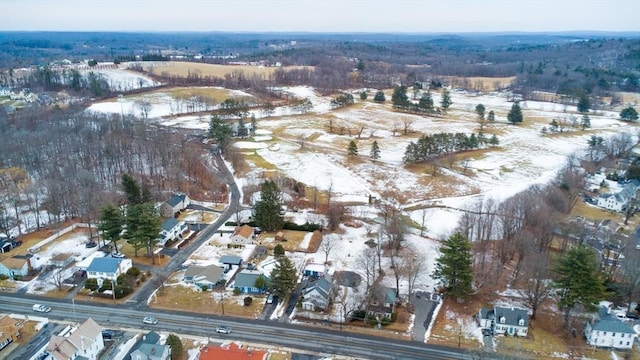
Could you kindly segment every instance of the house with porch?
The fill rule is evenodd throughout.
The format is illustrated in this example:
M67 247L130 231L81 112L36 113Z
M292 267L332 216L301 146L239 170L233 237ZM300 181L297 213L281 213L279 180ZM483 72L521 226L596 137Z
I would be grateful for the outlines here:
M254 228L246 224L236 228L234 232L230 238L232 244L249 244L253 243L254 233Z
M189 197L185 194L177 193L179 194L174 194L171 198L161 205L159 210L161 215L166 218L171 218L182 211L187 208L187 206L191 203Z
M246 269L241 271L236 274L233 286L234 289L239 289L241 293L250 294L263 294L266 290L266 288L259 288L255 286L256 280L262 276L268 284L269 280L268 277L258 270L248 270Z
M93 259L89 266L87 268L87 278L96 278L101 284L101 280L108 279L112 281L116 281L118 276L126 273L132 266L132 260L125 258L103 257L98 257Z
M159 235L157 242L159 246L165 246L167 242L173 241L181 238L183 233L188 230L186 223L178 220L174 218L168 218L163 221L162 225L162 229Z
M624 350L632 349L637 335L629 323L623 321L610 312L609 308L605 306L601 306L598 311L597 315L594 315L591 320L586 322L583 331L587 344L597 347L606 348L610 348Z
M184 281L187 283L194 284L203 289L211 289L219 285L225 270L219 266L213 265L206 266L202 266L190 265L186 270L184 276Z
M329 278L321 277L310 283L304 291L303 294L302 309L310 311L314 311L327 309L333 299L333 287Z
M514 307L508 308L495 306L491 309L484 308L479 310L478 319L481 328L489 329L498 334L502 334L514 336L528 336L529 317L526 309L523 309Z
M4 275L10 278L14 279L17 277L23 277L28 275L30 267L29 260L28 258L22 258L12 257L0 261L0 275Z

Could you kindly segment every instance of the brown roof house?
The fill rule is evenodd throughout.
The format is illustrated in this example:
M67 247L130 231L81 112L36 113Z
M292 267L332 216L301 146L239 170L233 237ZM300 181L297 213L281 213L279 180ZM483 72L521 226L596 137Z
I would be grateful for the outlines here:
M64 267L68 265L74 261L74 255L69 253L58 253L50 259L50 264L54 266L60 267Z
M57 335L52 335L46 350L54 360L73 360L78 359L97 360L99 354L104 347L104 341L102 335L102 329L95 321L90 318L79 326L68 326Z
M19 329L16 325L16 321L12 318L7 315L0 317L0 357L3 357L2 350L16 340L20 336Z
M246 225L244 225L236 228L234 232L230 239L233 244L249 244L253 243L254 231L253 227Z
M5 275L10 278L15 279L15 277L23 277L28 275L29 271L29 263L28 259L18 258L11 257L13 258L8 258L0 262L0 275Z

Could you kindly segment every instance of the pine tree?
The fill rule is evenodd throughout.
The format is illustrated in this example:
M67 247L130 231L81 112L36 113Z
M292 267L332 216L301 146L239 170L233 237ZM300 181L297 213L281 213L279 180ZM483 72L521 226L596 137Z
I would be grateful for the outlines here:
M255 114L252 113L251 118L251 134L254 135L257 129L257 123L256 119Z
M140 204L143 202L142 197L142 192L141 188L133 177L128 174L123 174L122 177L121 183L124 189L126 196L127 200L127 204L131 205Z
M577 111L581 113L588 113L590 108L590 101L587 95L586 94L582 94L578 102L577 107Z
M426 91L428 92L423 93L419 101L418 105L423 111L428 112L433 112L434 106L433 100L430 91Z
M448 294L454 297L464 297L471 293L473 276L472 271L472 263L471 244L469 240L460 233L456 233L442 243L440 250L441 255L436 261L436 267L432 277L441 281L445 287Z
M364 101L365 100L368 98L368 95L366 91L362 91L360 94L360 99Z
M278 261L270 276L271 286L273 293L280 298L283 298L294 291L297 285L297 270L291 261L285 256L280 256Z
M581 125L583 132L586 128L590 128L591 127L590 118L586 113L582 118L581 121Z
M493 134L489 141L489 144L493 147L497 146L499 144L499 140L497 136L494 134Z
M238 122L238 126L237 135L242 138L246 137L247 135L247 131L246 126L244 121L244 117L240 117L239 121Z
M519 104L519 102L515 101L517 102L514 102L507 116L508 121L512 123L512 124L521 123L523 122L523 116L521 108Z
M394 91L392 95L392 102L394 107L397 107L402 108L407 107L410 102L408 97L407 94L407 87L403 85L399 85L394 88Z
M282 206L282 197L279 189L275 182L268 180L262 184L260 200L255 203L255 220L257 225L265 231L274 231L282 228L284 222L283 217L280 213Z
M565 328L568 328L571 312L577 305L581 305L588 311L594 311L598 302L604 298L604 286L598 271L598 262L595 252L589 248L583 245L572 248L563 256L559 260L553 270L560 276L552 285L557 289L558 301L558 305L564 312L564 322Z
M495 120L495 114L493 110L489 111L489 112L487 116L487 120L490 122L494 122Z
M386 97L383 91L382 90L378 90L375 95L373 99L373 101L378 103L382 103L386 101Z
M478 118L480 121L484 121L485 119L485 109L484 105L480 103L475 108L475 110L478 116Z
M632 107L627 107L620 112L620 118L623 120L630 121L634 121L638 120L638 112Z
M120 209L112 204L108 204L102 208L100 212L100 222L98 226L98 229L102 234L104 240L112 243L116 252L118 253L117 242L120 238L123 227L125 222Z
M232 130L230 126L222 121L219 116L215 115L211 117L209 125L208 134L208 138L215 139L221 151L225 151L226 150L232 136Z
M446 113L448 109L453 103L451 99L449 91L446 89L444 89L442 93L442 95L440 105L444 112Z
M358 148L356 142L353 140L351 140L348 146L348 155L352 157L358 156Z
M370 155L371 158L374 162L380 158L380 149L376 140L372 144L371 148Z
M166 340L166 345L169 345L171 350L171 360L175 360L180 359L184 351L184 348L181 340L178 336L174 334L169 334Z
M162 223L161 218L152 202L127 207L125 222L126 226L125 238L134 248L136 258L140 249L146 248L148 256L152 257L152 261L155 265L155 257L153 256L153 250L157 242L158 236L162 228Z

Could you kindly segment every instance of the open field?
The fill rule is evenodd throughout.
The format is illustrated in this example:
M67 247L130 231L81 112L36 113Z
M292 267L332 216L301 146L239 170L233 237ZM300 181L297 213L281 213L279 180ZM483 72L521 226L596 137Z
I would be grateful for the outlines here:
M211 64L188 62L180 62L170 61L172 62L154 63L153 65L145 64L145 70L158 75L178 76L185 77L191 74L197 74L204 77L205 76L223 77L227 74L231 74L241 72L247 77L258 75L266 78L271 74L278 69L286 69L314 68L312 67L297 66L285 67L273 67L242 65L227 65Z
M178 285L173 286L166 286L158 290L149 305L153 308L168 309L174 309L178 308L184 311L199 312L197 313L234 316L248 318L257 318L261 311L265 296L241 295L236 296L225 293L223 299L220 292L211 292L195 291L195 288ZM250 306L244 306L242 302L245 296L250 296L254 299Z

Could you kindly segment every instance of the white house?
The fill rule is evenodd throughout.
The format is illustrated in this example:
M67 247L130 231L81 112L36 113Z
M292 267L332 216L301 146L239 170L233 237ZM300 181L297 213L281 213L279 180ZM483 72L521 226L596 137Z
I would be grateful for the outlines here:
M187 226L184 221L179 221L174 218L169 218L164 221L162 225L162 229L157 240L158 245L163 246L168 242L181 238L182 234L187 230Z
M14 279L17 277L22 277L28 275L29 269L29 260L27 259L15 258L11 257L0 261L0 275L5 275L10 278Z
M624 185L624 187L619 192L613 193L608 193L602 194L598 197L597 202L597 206L605 208L613 211L620 212L624 210L629 200L635 197L638 189L638 181L630 181Z
M527 336L528 332L529 319L528 314L526 309L512 307L510 308L505 308L496 306L492 309L480 309L479 314L479 323L482 328L492 329L497 334L503 334L515 336Z
M621 349L632 349L635 339L637 335L633 328L627 323L622 321L612 314L606 306L600 306L598 314L585 324L584 329L584 335L588 344L594 346L599 347Z
M94 258L93 260L87 269L87 278L103 279L108 279L112 281L116 281L118 276L124 274L132 267L132 263L131 259L124 258L104 257Z
M244 226L237 227L232 235L230 239L233 244L250 244L253 242L254 230L252 226L246 225L242 225Z
M185 194L174 194L172 197L160 206L160 212L162 216L167 218L174 217L178 213L186 208L190 203L189 197Z
M333 294L331 282L323 276L308 285L303 294L303 300L302 305L303 309L311 311L322 309L326 309L329 305L332 299Z
M321 277L325 276L327 269L326 265L322 264L314 263L309 263L304 267L303 271L303 275L306 276Z
M90 318L78 327L73 326L69 326L57 335L52 335L50 340L46 348L48 354L47 360L74 360L78 359L97 360L100 353L104 347L104 341L102 335L102 328Z

